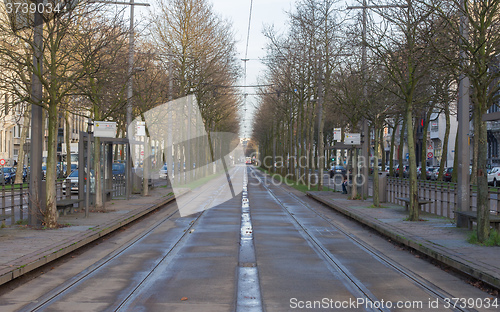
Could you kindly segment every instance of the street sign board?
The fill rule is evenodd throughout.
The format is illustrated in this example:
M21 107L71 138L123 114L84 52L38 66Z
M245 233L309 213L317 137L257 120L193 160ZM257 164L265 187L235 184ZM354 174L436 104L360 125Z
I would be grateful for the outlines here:
M428 152L427 154L427 158L429 159L433 158L433 153L432 152Z
M342 129L340 128L334 128L334 137L333 139L339 142L341 141L341 133Z
M361 134L359 133L345 133L344 139L344 143L348 145L360 145L361 143Z
M94 136L97 137L115 138L116 136L116 122L95 121L94 124Z
M144 136L146 135L145 126L146 126L145 122L141 121L138 121L137 124L136 136Z
M0 166L4 166L6 163L5 159L0 159Z

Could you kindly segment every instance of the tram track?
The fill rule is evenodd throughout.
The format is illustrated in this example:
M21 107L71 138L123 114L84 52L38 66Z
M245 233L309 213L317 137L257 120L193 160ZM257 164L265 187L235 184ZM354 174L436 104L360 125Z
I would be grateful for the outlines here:
M102 268L110 264L128 251L132 249L144 239L167 222L172 220L179 212L178 208L173 211L168 212L166 216L132 239L111 254L74 277L70 280L49 292L39 299L34 303L24 307L20 311L43 311L60 298L90 278ZM206 211L203 207L200 212L196 213L187 226L182 229L182 235L176 238L176 241L164 253L148 273L144 275L141 279L117 306L106 310L113 311L121 311L126 310L127 304L129 303L158 268L170 259L174 257L187 240L190 234ZM192 197L186 204L193 202L201 196L211 191L210 201L206 201L204 207L208 207L216 200L218 195L224 190L226 184L222 184L215 191L211 190L201 192ZM236 175L240 168L238 168L234 171L232 176ZM164 206L171 206L173 203L169 203Z
M403 266L381 253L359 238L347 232L345 228L337 222L319 212L302 200L292 192L279 185L273 184L274 187L286 193L286 195L291 197L299 204L313 213L324 221L359 248L381 263L397 272L418 287L444 304L446 299L455 297L431 282L409 269ZM350 291L354 290L353 295L360 296L373 302L380 302L368 289L362 282L352 275L349 271L311 232L296 215L289 210L287 206L277 193L264 183L261 178L263 174L252 168L253 176L257 178L261 184L294 223L297 228L299 228L303 236L325 260L331 267L340 272L344 280L350 287ZM473 309L467 309L460 307L450 307L449 310L454 311L478 311ZM389 310L379 308L374 311L387 311Z

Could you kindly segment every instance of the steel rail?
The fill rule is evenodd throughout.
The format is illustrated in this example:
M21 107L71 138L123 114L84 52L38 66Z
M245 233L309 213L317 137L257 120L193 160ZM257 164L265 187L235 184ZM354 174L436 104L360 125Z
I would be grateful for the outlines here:
M46 307L55 301L59 297L60 297L89 278L97 271L130 249L134 247L137 243L150 234L160 226L171 219L174 215L178 213L178 209L175 210L151 226L145 231L133 238L109 255L103 259L89 267L88 269L77 275L67 282L61 285L37 300L34 304L26 306L20 310L24 311L38 311ZM134 294L144 283L164 260L171 255L174 250L179 247L180 243L184 240L186 236L205 212L203 209L197 216L194 221L191 221L184 231L182 235L162 257L146 275L123 300L118 307L114 308L114 311L119 311L130 299ZM205 193L205 191L198 194L188 201L191 202ZM215 191L218 195L224 188L224 184ZM208 205L218 197L214 196L205 204ZM174 202L171 202L157 209L170 205ZM239 171L238 168L233 175Z
M429 294L444 302L444 299L454 298L454 296L448 293L436 285L409 269L401 265L383 254L372 247L367 243L349 233L337 222L317 211L308 204L302 200L292 192L279 185L280 186L274 184L275 187L280 189L292 197L300 204L314 213L342 234L361 249L368 253L375 259L391 268L422 289ZM286 207L270 189L269 191L285 210L297 223L301 228L305 228L300 222ZM450 310L455 311L472 312L478 310L472 309L465 309L460 307L450 308ZM306 230L304 232L314 240L317 240Z

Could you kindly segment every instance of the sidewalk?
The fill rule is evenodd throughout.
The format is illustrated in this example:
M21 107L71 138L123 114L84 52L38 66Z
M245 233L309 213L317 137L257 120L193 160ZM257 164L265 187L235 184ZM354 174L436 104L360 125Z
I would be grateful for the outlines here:
M392 240L410 247L434 259L496 288L500 288L500 247L486 247L470 244L466 241L469 230L462 228L457 228L454 220L422 212L420 218L427 221L415 222L404 221L408 216L408 212L401 206L388 203L382 203L383 208L369 208L372 204L371 200L362 201L356 200L348 200L346 195L334 192L308 192L307 195L375 230L388 237Z
M137 195L131 196L129 200L117 199L106 202L106 212L90 212L89 217L85 218L84 212L75 212L59 217L58 223L67 226L56 229L45 230L41 229L32 229L25 226L15 225L0 229L0 285L8 282L15 278L65 255L139 218L175 199L173 193L167 194L172 190L163 188L157 188L150 191L150 196L144 197Z

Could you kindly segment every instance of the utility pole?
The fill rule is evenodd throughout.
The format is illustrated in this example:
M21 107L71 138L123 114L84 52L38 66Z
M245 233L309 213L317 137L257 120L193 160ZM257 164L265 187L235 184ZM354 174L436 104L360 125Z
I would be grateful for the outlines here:
M347 9L363 9L362 22L362 69L363 81L365 81L367 66L366 36L367 32L367 9L391 8L398 7L407 7L403 5L367 5L366 0L363 1L361 6L348 6ZM365 119L363 119L362 124L362 135L361 156L364 157L364 164L362 168L362 175L364 178L365 182L362 186L362 198L368 197L368 183L369 167L370 159L369 134L368 121ZM363 91L363 96L366 101L367 98L367 91L366 84L364 84ZM379 164L374 164L375 166Z
M134 61L134 6L151 6L147 3L135 3L134 0L130 0L129 2L115 1L94 0L96 1L91 1L91 3L100 3L109 4L126 5L130 5L130 17L129 40L128 70L127 89L126 123L127 135L131 139L131 134L127 132L132 122L132 112L133 104L132 100L133 92L133 77L134 67L133 69ZM131 165L132 151L130 143L128 144L127 159L127 169L126 175L127 177L126 188L127 199L131 193L131 181L132 183L131 174ZM146 179L147 184L147 176Z
M35 25L34 30L34 41L33 70L31 90L31 98L34 103L40 103L40 105L32 104L31 146L30 151L30 160L31 158L30 169L29 196L29 213L28 218L30 226L37 227L41 226L42 211L45 207L44 197L42 193L42 158L43 132L43 111L41 106L43 95L43 91L41 81L39 75L42 75L43 71L43 18L40 12L35 9L34 18ZM35 3L41 3L41 0L39 0Z
M324 78L323 71L323 65L321 55L318 62L318 97L318 155L319 159L318 166L319 166L318 171L319 175L318 182L318 191L323 191L323 175L325 166L324 151L324 135L323 106L323 96L324 98L323 89L323 82Z
M469 195L470 189L469 173L470 155L468 139L469 131L469 94L470 84L469 79L462 70L459 79L458 112L458 145L454 151L459 154L457 158L458 162L457 183L458 181L457 198L457 205L458 211L470 211L470 199ZM468 39L467 20L463 13L464 7L465 7L464 0L461 0L460 17L461 36L460 40L461 44ZM461 48L460 55L462 64L466 62L466 52ZM461 218L458 218L457 223L458 228L468 226L465 224L461 224Z

